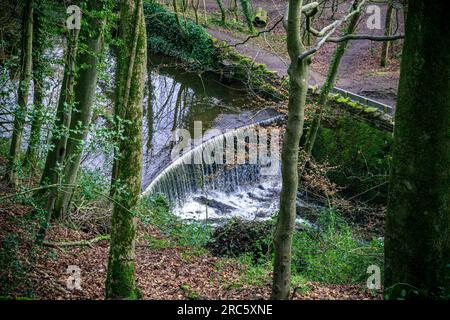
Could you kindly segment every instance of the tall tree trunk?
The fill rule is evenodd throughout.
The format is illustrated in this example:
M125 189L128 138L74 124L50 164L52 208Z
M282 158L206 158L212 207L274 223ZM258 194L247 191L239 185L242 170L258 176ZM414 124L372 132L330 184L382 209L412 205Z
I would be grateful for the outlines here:
M115 111L120 119L125 120L124 124L123 139L119 141L119 155L116 161L117 171L116 183L120 183L121 188L114 191L114 205L112 219L112 226L106 286L106 299L133 299L139 297L135 282L135 240L136 226L133 211L138 201L141 188L142 154L142 131L144 79L146 72L147 52L146 29L143 12L142 0L121 0L121 7L120 38L124 44L119 48L118 59L118 75L116 91L116 102Z
M385 240L385 288L393 299L404 290L402 296L411 297L417 293L427 298L438 297L445 289L450 295L450 168L450 36L450 20L441 0L417 0L409 2L409 9L406 27L406 35L402 57L401 71L395 122L393 156L390 179L390 189Z
M69 130L71 122L71 116L74 98L74 89L77 46L79 31L78 29L68 30L66 61L64 75L60 93L55 121L52 132L51 144L52 148L48 151L45 165L41 181L42 185L53 185L62 183L63 169L66 151L66 147L69 134ZM58 191L58 187L52 186L49 190L46 208L50 216L52 215ZM56 215L52 217L58 218Z
M302 169L312 151L316 138L319 127L320 128L323 111L327 107L328 97L334 87L340 64L348 45L348 41L344 41L339 43L336 49L329 67L327 77L324 84L321 89L312 123L304 143L304 151L306 155L305 159L301 159L303 164L299 165ZM345 35L353 34L356 30L361 13L361 10L360 12L352 16L345 31ZM352 10L356 9L360 0L355 0L352 5Z
M88 13L84 13L84 19L87 19L87 27L82 30L80 36L80 47L87 48L78 53L76 65L81 66L77 76L77 80L74 89L74 109L72 112L69 137L66 148L64 175L63 177L65 186L59 190L55 204L54 211L54 216L57 217L65 216L68 211L70 202L74 189L72 186L75 182L80 164L84 144L87 138L92 116L92 106L94 101L97 81L97 68L99 57L102 51L103 45L103 35L104 17L99 19L98 15L104 11L104 2L92 0L88 2Z
M173 0L173 7L176 20L177 25L179 29L180 33L183 38L185 37L185 31L182 26L179 12L178 7L177 0Z
M42 242L45 238L48 227L52 218L53 210L58 189L57 184L61 183L61 170L65 154L68 135L68 129L70 125L71 112L73 100L73 90L75 75L75 61L77 49L77 44L79 29L68 30L64 75L60 91L56 115L56 119L52 129L51 148L48 152L44 169L40 183L43 186L48 186L48 188L44 188L38 191L34 196L39 200L46 200L45 206L47 213L45 219L42 224L37 236L37 241Z
M389 36L391 35L392 23L392 19L393 7L390 1L388 1L387 5L387 9L385 23L385 30L384 34L385 36ZM380 66L382 67L386 67L389 57L390 41L384 41L382 45L382 49Z
M25 120L26 118L29 90L32 74L32 61L33 39L33 12L34 0L27 0L22 20L22 38L21 61L21 68L18 92L18 107L16 109L9 155L8 176L9 184L14 187L17 187L19 182L18 171L20 167L20 156Z
M153 153L153 147L154 125L154 121L153 100L153 92L154 90L152 80L151 71L149 70L147 74L148 74L148 85L147 83L148 89L148 100L146 113L147 119L147 135L148 133L147 142L147 154L151 156Z
M198 12L200 4L200 0L192 0L192 3L191 4L194 11L195 16L195 20L196 24L199 24L199 17Z
M44 105L43 101L44 97L44 87L45 83L44 70L46 67L46 63L43 56L44 50L48 44L42 23L43 21L42 13L40 7L42 3L38 1L37 6L38 13L34 11L34 28L32 64L33 64L33 71L32 71L34 87L33 100L33 114L28 147L24 161L26 165L28 165L33 172L37 172L38 166L41 137L41 130L43 122L44 110Z
M219 7L221 14L221 20L223 24L226 24L226 10L222 0L216 0L217 3Z
M280 208L278 216L278 221L273 243L275 252L272 293L272 299L289 299L291 280L291 253L292 239L296 215L296 202L298 182L298 174L297 170L299 147L300 139L303 131L305 102L308 85L309 59L298 60L298 56L305 50L300 38L300 17L303 0L289 0L287 40L288 51L291 59L291 63L288 70L289 76L289 90L288 117L283 145L282 156L282 188L280 196Z
M256 30L255 29L253 25L253 18L252 16L249 1L251 0L240 0L240 1L244 16L245 16L246 22L250 32L252 33Z

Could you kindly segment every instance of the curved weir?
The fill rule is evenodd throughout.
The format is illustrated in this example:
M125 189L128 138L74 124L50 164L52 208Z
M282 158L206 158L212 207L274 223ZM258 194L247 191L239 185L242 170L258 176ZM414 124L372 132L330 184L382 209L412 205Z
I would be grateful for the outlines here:
M278 115L261 121L235 129L230 129L221 134L215 135L199 145L195 146L180 156L156 176L142 195L161 194L166 196L177 213L186 218L198 219L206 216L216 214L217 218L224 218L235 215L247 217L246 211L255 211L261 206L271 209L264 202L273 202L273 197L278 195L280 182L280 172L279 153L280 147L279 134L276 129L269 129L268 126L282 120L284 116ZM241 207L246 200L252 202L246 210ZM253 212L254 218L258 212Z

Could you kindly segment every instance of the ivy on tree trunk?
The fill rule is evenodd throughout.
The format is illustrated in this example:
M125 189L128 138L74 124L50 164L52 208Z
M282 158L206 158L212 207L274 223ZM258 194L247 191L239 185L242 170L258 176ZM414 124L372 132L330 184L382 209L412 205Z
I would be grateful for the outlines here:
M97 70L99 58L103 48L103 31L105 20L105 16L99 19L99 14L106 11L105 1L97 1L91 0L88 3L84 18L87 23L82 29L80 35L80 47L84 49L77 54L76 65L80 67L74 89L74 107L72 111L69 136L66 147L65 164L63 175L63 182L64 186L58 193L54 208L55 216L65 216L68 211L70 202L74 191L73 185L75 184L83 150L84 143L87 139L92 115L92 107L95 96L97 80Z
M119 37L122 42L118 50L115 115L122 120L123 130L123 135L119 141L118 154L115 161L116 173L115 184L121 186L115 188L111 236L106 287L106 299L135 299L140 297L135 282L135 242L136 226L133 212L138 201L141 189L142 153L142 131L144 78L146 73L147 51L146 29L143 12L142 0L121 0Z

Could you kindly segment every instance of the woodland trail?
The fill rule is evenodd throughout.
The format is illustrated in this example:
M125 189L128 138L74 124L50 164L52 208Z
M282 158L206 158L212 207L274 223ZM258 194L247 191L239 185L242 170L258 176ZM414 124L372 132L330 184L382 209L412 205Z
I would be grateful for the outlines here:
M396 93L399 79L398 62L393 60L389 68L379 68L380 44L364 40L350 43L339 68L339 76L337 82L338 87L394 107L396 103ZM281 77L287 75L288 59L281 54L277 53L275 48L268 50L255 43L254 38L243 44L236 45L236 50L240 53L251 58L258 63L265 64L269 70L275 71ZM310 71L310 84L319 86L323 83L326 76L326 69L322 67L327 65L334 50L334 44L326 44L322 50L322 59L313 61ZM249 36L231 32L215 26L210 25L206 30L211 36L232 46L244 41ZM279 16L284 9L280 6L274 6L272 2L263 0L257 3L269 11L273 17ZM357 33L366 34L381 35L381 30L369 30L365 23L360 22ZM385 9L382 9L382 21L384 21Z

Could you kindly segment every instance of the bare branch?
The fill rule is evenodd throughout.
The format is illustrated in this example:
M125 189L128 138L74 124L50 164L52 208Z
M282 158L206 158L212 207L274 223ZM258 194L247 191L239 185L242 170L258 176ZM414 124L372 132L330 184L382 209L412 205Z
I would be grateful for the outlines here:
M352 40L361 40L380 41L393 41L401 39L404 39L405 35L404 34L400 34L388 36L377 36L367 35L349 34L351 35L347 35L340 37L334 38L330 38L325 42L337 43Z

